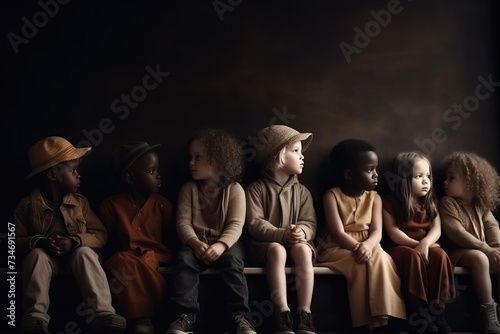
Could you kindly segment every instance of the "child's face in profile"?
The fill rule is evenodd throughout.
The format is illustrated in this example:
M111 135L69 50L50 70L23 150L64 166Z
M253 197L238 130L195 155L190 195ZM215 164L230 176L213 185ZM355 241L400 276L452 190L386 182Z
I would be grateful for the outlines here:
M351 180L354 184L356 188L363 190L373 190L377 186L378 182L378 175L376 171L378 164L378 157L376 153L372 151L367 151L359 154L357 161L355 165L351 170Z
M303 162L304 157L302 154L302 144L300 140L291 144L286 147L284 159L285 163L283 169L286 173L290 175L297 174L301 174L304 166L304 160Z
M57 188L62 194L75 193L80 185L80 175L77 170L80 162L79 158L74 160L71 160L60 163L52 168L55 175L55 183Z
M217 182L217 170L214 164L210 162L206 153L205 145L199 140L195 140L190 143L189 152L190 156L189 167L193 180L202 181L206 181Z
M430 167L427 161L423 159L418 159L414 164L413 168L412 179L412 191L414 196L418 198L426 195L431 190L432 184L430 171Z
M468 193L465 180L462 174L458 172L455 168L449 167L446 171L445 178L443 186L444 186L444 191L447 196L458 198L466 198Z
M146 193L156 193L160 191L161 185L161 176L159 172L159 159L156 153L152 152L148 152L135 161L131 169L133 173L134 177L134 186L139 190Z

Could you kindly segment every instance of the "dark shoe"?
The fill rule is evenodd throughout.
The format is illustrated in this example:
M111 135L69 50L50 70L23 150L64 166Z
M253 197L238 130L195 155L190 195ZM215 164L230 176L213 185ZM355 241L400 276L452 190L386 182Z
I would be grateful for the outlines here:
M115 314L108 314L104 315L98 316L90 323L88 333L95 334L99 333L100 334L106 334L111 333L116 334L120 334L124 332L126 328L126 322L125 318L119 315Z
M166 334L190 334L194 333L194 321L186 314L181 314L177 319L170 324L166 332Z
M278 312L276 315L276 329L274 333L277 334L294 334L293 319L290 311L285 311L283 312Z
M141 319L137 319L136 323L133 334L152 334L156 333L154 327L150 318L139 318Z
M437 326L434 322L432 317L429 313L427 309L423 315L424 319L426 320L427 326L425 330L425 333L438 333L439 331L438 327Z
M297 316L296 317L297 321L296 330L296 334L315 334L315 328L312 319L312 314L308 312L302 310L297 312Z
M490 303L481 305L483 315L484 319L484 333L493 334L495 334L500 333L500 325L498 321L496 309L497 309L497 305L494 301Z
M441 314L437 316L438 317L434 320L434 324L438 327L438 332L441 333L449 333L451 332L451 328L447 322L443 314Z
M22 321L21 328L22 326L22 333L31 334L49 334L48 325L48 323L44 320L40 318L36 317L25 317Z
M255 330L248 320L246 319L244 315L237 315L234 320L235 325L236 329L236 334L256 334Z

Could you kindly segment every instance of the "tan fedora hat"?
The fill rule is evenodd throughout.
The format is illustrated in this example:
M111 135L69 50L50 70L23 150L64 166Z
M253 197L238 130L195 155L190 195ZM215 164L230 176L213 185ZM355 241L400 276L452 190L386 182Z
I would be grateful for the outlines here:
M32 171L25 177L28 179L35 175L48 169L62 162L80 158L86 154L91 150L91 147L75 148L69 141L62 137L56 136L49 136L39 141L30 147L28 154L30 164Z
M284 125L271 125L259 131L257 141L258 142L256 159L259 164L264 167L266 166L277 157L282 148L297 141L302 141L302 152L306 151L311 142L313 137L313 133L301 133L294 129Z

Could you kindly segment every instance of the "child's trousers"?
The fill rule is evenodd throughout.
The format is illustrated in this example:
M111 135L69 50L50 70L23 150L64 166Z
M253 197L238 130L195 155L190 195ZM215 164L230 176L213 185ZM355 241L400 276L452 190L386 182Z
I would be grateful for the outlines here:
M51 280L58 272L61 266L63 267L67 266L73 275L82 296L86 318L85 320L87 324L94 320L94 317L113 313L116 313L111 303L111 296L106 275L99 261L98 255L90 247L78 247L71 252L68 256L60 259L52 258L41 248L35 248L26 255L23 265L23 279L24 297L23 304L24 316L38 317L49 323L50 317L47 313L49 306L49 291ZM95 311L90 314L89 309Z
M230 248L225 251L211 266L213 268L219 270L224 286L219 296L226 302L226 314L229 318L233 318L239 314L247 315L249 311L248 300L248 290L246 278L244 274L244 248L239 240ZM198 298L198 292L200 280L199 276L200 272L206 270L209 266L197 259L191 248L187 246L183 246L178 252L174 265L174 273L172 290L173 294L171 301L174 310L180 313L186 313L195 316L200 309Z

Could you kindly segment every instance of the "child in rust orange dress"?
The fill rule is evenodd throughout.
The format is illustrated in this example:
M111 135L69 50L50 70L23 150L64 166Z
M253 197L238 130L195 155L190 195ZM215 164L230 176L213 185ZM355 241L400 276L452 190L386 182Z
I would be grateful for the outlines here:
M447 254L437 242L441 235L441 223L437 205L437 199L432 184L432 170L430 160L424 155L414 152L402 152L397 155L393 163L393 172L392 196L383 196L383 224L389 238L387 251L392 257L398 269L401 280L402 289L406 304L409 325L418 331L446 333L452 331L444 317L445 304L455 297L453 266Z
M104 265L110 276L110 288L117 311L127 319L133 326L133 333L155 333L154 327L151 319L160 303L164 300L166 293L166 283L162 275L157 270L160 263L168 264L172 257L171 251L165 242L166 232L173 222L173 207L170 201L158 193L161 187L161 177L159 171L159 158L155 151L160 145L150 145L145 142L133 142L121 146L117 151L114 157L114 168L121 177L126 186L126 190L103 201L100 208L100 217L107 229L110 237L108 248L112 252L110 257L106 260Z

